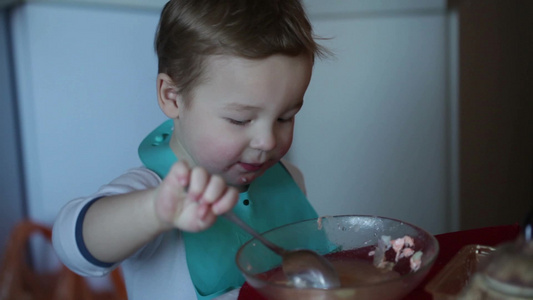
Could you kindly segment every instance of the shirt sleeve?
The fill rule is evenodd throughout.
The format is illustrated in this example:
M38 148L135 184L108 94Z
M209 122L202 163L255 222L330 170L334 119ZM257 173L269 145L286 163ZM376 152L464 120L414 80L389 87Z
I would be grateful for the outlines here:
M53 233L52 238L53 246L60 260L71 270L83 276L104 276L113 270L120 263L108 264L95 262L88 253L85 248L83 241L81 226L85 212L90 204L100 198L113 195L123 194L131 192L155 187L159 185L161 180L155 173L144 167L132 169L107 184L103 186L94 194L87 197L81 197L68 202L60 211L53 225Z

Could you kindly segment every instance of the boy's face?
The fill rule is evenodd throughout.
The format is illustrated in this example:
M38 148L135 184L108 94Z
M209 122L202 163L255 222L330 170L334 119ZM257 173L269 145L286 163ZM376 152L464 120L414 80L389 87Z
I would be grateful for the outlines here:
M204 167L211 173L221 175L229 185L240 187L248 184L261 175L284 156L290 148L292 142L295 116L302 106L304 95L310 80L312 71L312 60L307 56L292 57L280 55L275 55L264 59L252 60L230 56L213 56L206 61L205 80L194 89L187 105L178 99L179 115L175 122L175 132L183 148L194 164Z

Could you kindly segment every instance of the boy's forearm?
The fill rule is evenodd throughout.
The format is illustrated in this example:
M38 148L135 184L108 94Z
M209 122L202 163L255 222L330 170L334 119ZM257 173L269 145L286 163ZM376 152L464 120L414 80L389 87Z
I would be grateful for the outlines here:
M121 261L129 256L166 229L159 220L155 213L153 199L155 193L155 189L150 189L131 193L107 197L97 200L88 210L83 223L83 237L86 247L93 256L100 261L113 263Z

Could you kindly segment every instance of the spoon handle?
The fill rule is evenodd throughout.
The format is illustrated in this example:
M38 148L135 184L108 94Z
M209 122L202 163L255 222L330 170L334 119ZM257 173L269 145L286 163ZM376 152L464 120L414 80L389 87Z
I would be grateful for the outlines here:
M284 249L276 245L263 237L231 211L226 212L222 215L227 219L240 227L246 231L261 242L263 244L278 255L283 256L287 251Z

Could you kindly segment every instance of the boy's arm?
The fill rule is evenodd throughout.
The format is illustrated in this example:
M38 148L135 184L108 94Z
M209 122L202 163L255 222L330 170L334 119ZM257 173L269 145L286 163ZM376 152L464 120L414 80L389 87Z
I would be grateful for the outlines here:
M101 276L106 274L114 268L117 264L102 264L93 258L87 250L83 241L83 223L86 212L95 202L107 197L114 195L131 193L137 191L154 188L160 185L161 180L157 174L143 167L129 170L102 187L95 193L89 196L77 198L70 201L64 205L54 221L52 238L54 249L63 263L78 274L85 276Z
M111 263L119 262L133 254L144 245L155 237L165 229L155 215L154 204L152 199L156 189L147 189L149 190L136 191L131 193L112 196L107 197L96 200L88 209L83 221L83 241L89 253L96 259L102 262Z
M231 209L238 199L238 192L233 188L228 187L219 176L212 176L201 168L190 169L185 163L176 163L161 184L155 188L101 198L95 201L88 209L83 220L83 243L90 255L100 262L112 263L121 261L131 255L159 234L167 230L175 228L187 231L198 231L206 229L213 224L217 216ZM188 186L188 193L183 191Z

